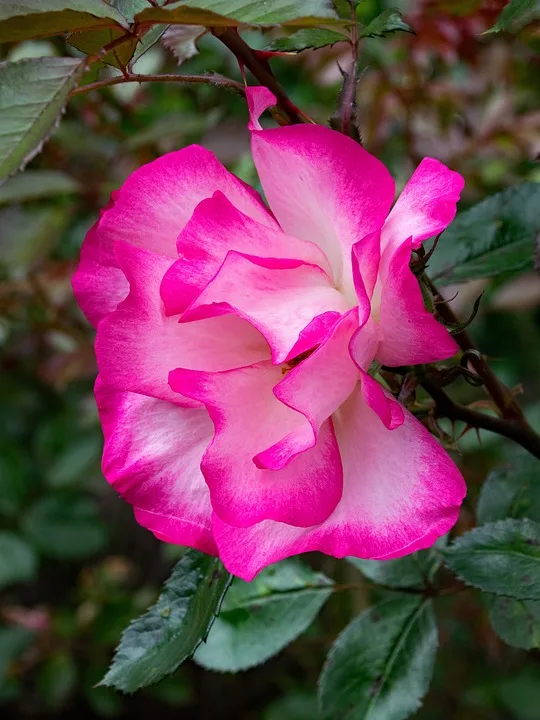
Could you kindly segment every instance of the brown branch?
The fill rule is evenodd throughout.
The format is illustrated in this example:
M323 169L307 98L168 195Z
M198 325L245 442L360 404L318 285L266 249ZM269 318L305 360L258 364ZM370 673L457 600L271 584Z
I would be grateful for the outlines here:
M81 94L115 85L136 82L140 83L147 82L177 82L189 84L200 83L210 84L219 87L223 87L244 94L245 90L243 84L221 75L214 73L210 73L202 75L185 75L173 74L153 75L129 74L126 76L117 76L81 86L72 91L72 95Z
M436 402L436 416L462 421L472 427L488 430L513 440L540 460L540 436L532 430L528 424L514 418L500 418L482 413L457 403L435 382L429 378L423 377L420 383Z
M491 369L482 354L478 353L477 355L471 354L469 361L480 378L499 410L503 418L515 421L519 424L529 427L527 422L519 405L508 388L500 381ZM432 293L438 301L437 311L441 318L449 325L459 325L459 320L432 281L428 279ZM465 329L455 335L456 342L463 351L471 350L478 351L477 347Z
M274 76L268 64L260 60L253 51L245 42L234 28L213 28L212 32L235 56L241 65L245 66L261 84L268 88L276 97L277 105L283 116L284 124L294 124L313 121L306 115L293 104Z

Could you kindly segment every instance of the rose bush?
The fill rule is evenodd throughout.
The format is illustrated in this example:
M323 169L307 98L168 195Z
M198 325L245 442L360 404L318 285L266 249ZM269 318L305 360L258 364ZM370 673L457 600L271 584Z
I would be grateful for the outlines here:
M392 366L428 363L451 357L458 349L447 330L425 309L418 283L409 266L411 251L452 222L463 183L461 176L429 157L421 163L394 206L394 183L386 168L353 140L325 127L306 124L262 130L258 116L276 100L265 88L248 88L253 156L269 209L256 192L226 170L209 151L196 145L166 155L132 173L87 235L72 285L84 313L97 328L96 349L99 373L95 391L105 438L103 469L107 480L134 508L137 521L163 540L219 555L228 570L248 581L267 564L313 549L337 556L392 559L429 546L454 525L465 490L463 479L451 459L420 422L376 380L377 363Z

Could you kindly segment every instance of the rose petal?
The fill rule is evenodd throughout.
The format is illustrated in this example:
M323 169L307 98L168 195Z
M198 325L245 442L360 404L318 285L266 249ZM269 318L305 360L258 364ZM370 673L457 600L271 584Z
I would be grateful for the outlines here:
M315 527L300 529L281 523L268 521L243 529L229 525L214 514L213 531L221 559L229 571L249 582L263 568L284 558L308 551L320 551L339 558L350 555L363 558L388 559L402 556L431 545L455 524L466 489L462 476L446 452L418 421L405 409L405 422L395 430L386 430L363 399L361 390L358 386L349 399L333 417L341 455L343 460L344 482L342 499L328 520Z
M172 402L194 405L193 401L184 399L170 389L168 382L169 371L179 366L209 370L223 370L250 364L269 357L269 349L263 337L249 323L234 315L210 319L188 324L179 324L177 316L166 316L158 291L164 274L171 264L170 259L118 241L115 246L117 260L130 283L129 297L99 324L96 341L96 353L101 375L106 383L122 390L136 392Z
M332 266L334 283L350 298L354 295L351 264L351 249L355 242L382 227L394 197L394 182L383 164L354 141L342 134L325 127L313 125L298 125L262 130L258 129L258 114L276 100L263 88L247 88L247 95L253 111L250 126L252 130L252 154L269 205L285 232L298 238L316 243L325 253Z
M401 193L384 226L382 233L382 246L392 251L403 242L412 237L412 247L417 248L425 239L438 235L451 223L455 216L457 203L464 185L463 177L433 158L424 158Z
M215 436L203 459L201 467L209 487L214 511L224 520L242 528L267 519L277 520L299 526L308 526L327 518L341 497L342 486L341 463L331 422L326 422L320 431L317 445L295 458L282 470L274 471L257 468L253 459L260 451L273 445L282 435L297 429L312 432L305 417L286 406L275 397L272 390L282 376L281 369L266 362L242 369L221 373L207 373L178 369L171 373L170 382L172 388L182 394L206 405L215 427Z
M298 342L300 334L317 316L329 311L341 313L346 311L349 307L343 295L332 286L326 273L317 266L309 265L299 260L253 258L231 250L227 255L218 273L182 316L182 322L234 312L251 323L261 332L270 346L274 363L281 363L288 357L293 347L300 353L317 343L323 337L312 334L317 331L317 326L311 326L313 333L303 335L303 342L308 346L300 349Z
M162 539L177 544L189 546L210 554L218 554L211 532L211 509L209 493L200 469L201 458L212 437L212 424L205 409L188 409L138 394L118 391L103 384L99 377L94 388L105 439L103 459L103 472L108 481L121 496L133 506L137 521Z
M221 192L216 192L212 198L201 202L196 208L192 217L178 238L177 248L180 259L176 261L164 278L161 288L161 294L168 314L182 313L196 298L217 273L228 252L232 250L245 254L265 258L296 258L310 264L317 265L328 272L329 267L323 252L314 244L285 235L281 230L266 226L237 210Z

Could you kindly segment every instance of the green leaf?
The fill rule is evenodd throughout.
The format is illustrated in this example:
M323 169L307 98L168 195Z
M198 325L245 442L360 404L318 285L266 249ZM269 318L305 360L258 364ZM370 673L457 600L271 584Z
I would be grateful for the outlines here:
M540 524L527 519L508 519L478 527L456 539L447 549L441 551L446 565L451 570L466 583L491 593L526 600L540 600Z
M15 176L5 183L0 189L0 205L15 203L22 203L45 198L76 194L81 191L81 187L75 179L60 171L50 170L28 170Z
M477 508L477 516L479 524L497 521L508 517L515 518L528 518L535 521L540 522L540 462L529 454L523 454L511 464L496 469L489 474L481 490Z
M100 518L96 503L88 498L70 495L50 495L39 500L28 510L23 519L22 526L26 536L40 552L49 557L74 560L91 556L102 550L106 545L108 537L107 529Z
M146 0L110 0L110 4L115 8L126 18L129 23L133 23L136 14L148 7L150 3ZM162 5L167 0L159 0L156 4Z
M299 52L308 49L315 49L332 45L338 42L344 42L348 39L340 33L322 28L307 28L298 31L287 37L278 38L264 49L268 51L283 52Z
M208 633L231 579L218 559L188 549L174 569L156 603L142 616L131 623L123 634L112 664L102 683L128 693L154 683L174 672L183 661L190 657Z
M140 23L154 22L195 25L203 25L207 27L230 27L242 24L253 25L316 26L337 19L331 0L274 0L270 2L262 2L258 0L181 0L161 8L148 8L137 14L135 20Z
M456 219L440 238L437 248L429 263L430 275L442 284L495 276L502 273L532 269L533 265L534 242L540 230L540 215L537 210L540 203L540 183L524 183L491 196L467 211L458 215Z
M502 640L508 644L519 648L528 650L540 647L540 601L518 600L507 597L495 597L490 612L490 621L493 628Z
M0 533L0 589L16 583L29 582L35 578L37 570L37 558L35 553L31 546L22 539L13 533L5 531Z
M385 10L359 32L359 37L384 37L389 34L399 31L414 33L412 29L404 20L400 11L394 8Z
M32 470L32 463L24 452L23 445L13 442L9 442L6 437L5 441L0 442L0 513L10 517L17 514L23 506L26 500L29 488L28 478ZM2 264L2 255L0 251L0 269ZM0 224L2 221L2 213L0 213ZM2 236L0 232L0 245L2 242Z
M205 643L200 646L194 658L200 665L213 670L234 672L258 665L280 651L308 628L332 592L332 582L322 574L314 571L296 559L289 559L262 571L253 582L248 583L235 579Z
M27 270L36 264L49 253L58 242L59 238L69 222L70 218L70 211L63 207L55 206L25 207L16 206L0 209L0 266L5 266L10 272L19 272Z
M428 582L432 580L441 563L440 555L435 551L435 547L444 547L448 539L444 537L439 540L433 548L416 552L401 558L386 561L368 560L351 557L346 558L348 562L359 569L367 578L376 583L394 588L425 588Z
M518 30L526 24L532 21L540 18L540 4L539 0L511 0L504 8L495 25L483 34L497 32L503 30L514 31Z
M3 0L0 4L0 43L24 40L29 38L44 37L88 28L111 27L128 27L126 19L113 7L102 0Z
M105 45L107 45L125 34L122 30L106 28L74 33L68 37L68 43L80 51L88 55L97 55ZM121 69L127 66L134 54L138 41L137 37L131 36L126 39L126 41L118 45L112 50L101 57L101 61L106 64Z
M44 663L40 669L36 684L39 697L45 708L57 710L62 707L76 688L77 680L77 666L72 656L67 652L57 652Z
M10 664L20 656L27 648L30 644L34 636L33 632L25 628L17 627L0 627L0 688L7 677Z
M0 180L23 168L39 151L56 126L60 115L64 108L70 92L76 85L84 69L84 64L79 60L67 58L46 57L37 59L27 59L12 63L6 62L0 64Z
M402 720L410 716L420 707L421 701L430 684L438 642L436 625L431 601L414 596L402 595L371 607L345 628L330 651L319 682L319 696L323 717L329 720Z

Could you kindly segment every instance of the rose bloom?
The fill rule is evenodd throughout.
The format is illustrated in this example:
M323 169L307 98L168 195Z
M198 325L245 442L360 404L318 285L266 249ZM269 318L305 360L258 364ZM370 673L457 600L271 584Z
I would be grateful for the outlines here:
M386 168L352 139L320 125L298 125L262 130L258 118L276 99L266 88L249 88L248 96L253 157L269 208L255 191L226 170L208 150L196 145L165 155L132 173L86 236L73 285L80 306L97 329L96 352L99 371L95 392L105 439L102 471L115 490L133 506L137 521L163 541L189 546L219 556L229 571L249 581L264 567L286 557L314 550L338 557L392 559L430 546L455 523L466 488L460 473L438 442L376 379L376 365L397 366L434 362L453 356L458 348L448 332L424 307L419 286L409 267L411 251L452 222L463 178L434 159L424 159L394 205L395 184Z

